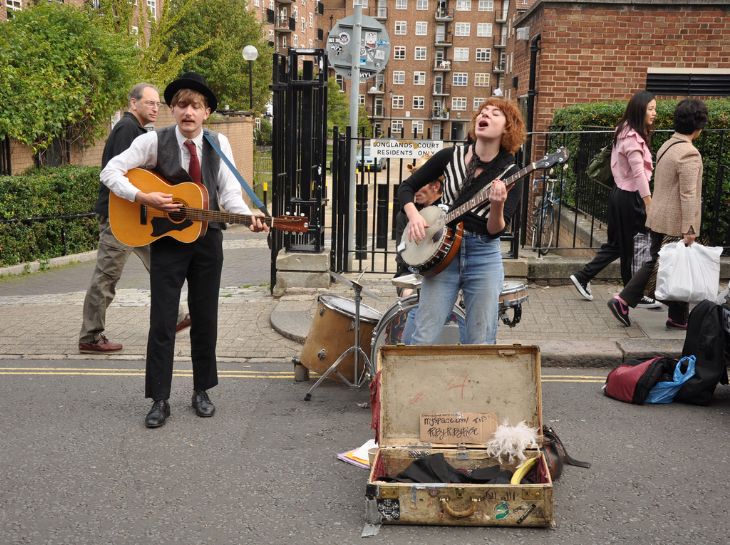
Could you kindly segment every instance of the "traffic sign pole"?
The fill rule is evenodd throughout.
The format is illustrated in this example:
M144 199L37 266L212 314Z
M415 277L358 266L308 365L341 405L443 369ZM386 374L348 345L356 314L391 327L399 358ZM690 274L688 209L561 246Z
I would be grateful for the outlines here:
M351 69L350 110L349 121L351 129L350 155L351 159L350 168L350 190L348 222L350 234L348 245L348 270L352 270L355 255L356 239L355 229L356 175L359 98L360 74L360 57L362 25L362 7L361 0L354 0L354 5L351 54Z

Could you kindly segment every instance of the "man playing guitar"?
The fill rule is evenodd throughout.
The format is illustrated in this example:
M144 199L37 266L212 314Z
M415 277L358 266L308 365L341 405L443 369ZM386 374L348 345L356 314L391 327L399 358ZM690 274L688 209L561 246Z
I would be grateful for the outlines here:
M447 266L434 275L424 277L421 287L420 300L412 342L416 344L432 344L437 338L462 289L466 307L465 342L469 344L495 344L497 331L499 296L503 285L504 275L500 245L500 237L518 207L521 192L519 187L509 193L501 179L507 174L516 170L514 154L526 139L525 124L517 107L513 102L493 97L484 102L472 119L470 135L473 142L444 149L435 154L426 164L400 185L398 197L409 222L405 235L408 239L419 243L425 239L428 224L414 203L414 195L423 186L442 175L444 179L442 202L452 210L469 200L489 184L489 200L474 208L459 219L464 225L463 239L456 255Z

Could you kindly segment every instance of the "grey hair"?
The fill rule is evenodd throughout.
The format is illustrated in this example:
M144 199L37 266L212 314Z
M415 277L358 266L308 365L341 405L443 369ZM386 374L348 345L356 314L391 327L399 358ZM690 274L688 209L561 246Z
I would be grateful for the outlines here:
M154 85L146 83L138 83L132 87L128 94L128 102L131 102L132 99L139 100L142 98L143 92L145 88L151 88L159 93L158 89Z

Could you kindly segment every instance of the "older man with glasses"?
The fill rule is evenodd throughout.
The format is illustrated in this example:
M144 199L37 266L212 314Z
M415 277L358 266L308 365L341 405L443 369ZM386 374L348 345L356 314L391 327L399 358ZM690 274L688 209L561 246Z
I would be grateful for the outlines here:
M131 248L121 243L112 235L108 219L109 190L104 184L100 184L99 193L95 208L99 218L99 241L96 266L84 300L83 321L79 337L79 352L84 353L101 354L118 352L124 348L122 344L109 341L104 334L105 328L106 310L114 298L116 286L129 256L133 252L138 256L148 271L150 267L150 253L149 246ZM147 127L156 121L161 104L158 90L150 84L140 83L132 88L128 95L128 110L114 126L104 147L102 158L102 169L114 157L127 149L135 138L147 132ZM181 306L178 311L177 332L190 325L190 319Z

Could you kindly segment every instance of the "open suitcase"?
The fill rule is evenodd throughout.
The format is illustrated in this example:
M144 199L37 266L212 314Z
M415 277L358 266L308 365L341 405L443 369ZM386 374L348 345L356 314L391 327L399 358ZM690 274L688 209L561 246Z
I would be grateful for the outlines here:
M547 527L554 526L552 482L541 446L542 417L539 348L535 346L507 345L470 345L466 346L382 346L378 358L378 371L373 387L377 390L373 411L379 448L373 461L366 490L366 519L369 524L419 524L473 526L518 526ZM513 427L521 421L538 430L538 446L523 453L529 458L536 457L535 474L539 474L536 484L460 484L387 482L383 479L397 475L419 457L442 452L448 464L458 471L469 471L481 467L499 464L502 469L514 470L520 462L502 463L486 454L486 443L437 444L424 440L423 415L468 415L488 415L500 424L507 420Z

